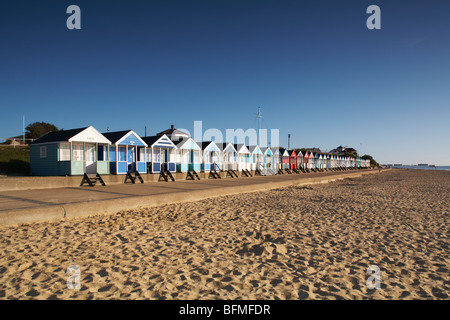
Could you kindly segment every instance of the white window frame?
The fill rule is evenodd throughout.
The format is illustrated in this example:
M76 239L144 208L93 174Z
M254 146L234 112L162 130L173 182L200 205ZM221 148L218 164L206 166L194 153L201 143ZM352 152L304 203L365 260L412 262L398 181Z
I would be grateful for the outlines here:
M70 144L68 143L60 143L59 148L59 161L70 161Z

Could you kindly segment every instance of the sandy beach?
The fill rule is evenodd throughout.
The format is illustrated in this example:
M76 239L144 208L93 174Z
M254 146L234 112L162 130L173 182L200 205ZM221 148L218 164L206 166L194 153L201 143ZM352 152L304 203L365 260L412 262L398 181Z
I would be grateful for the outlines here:
M208 200L137 210L122 211L115 214L94 216L0 228L0 299L7 299L448 299L450 294L450 172L441 171L400 169L326 184L276 189L271 191L219 197ZM365 283L370 276L366 271L373 264L380 269L380 289L369 289ZM65 273L71 265L79 268L80 289L68 289L67 282L71 274Z

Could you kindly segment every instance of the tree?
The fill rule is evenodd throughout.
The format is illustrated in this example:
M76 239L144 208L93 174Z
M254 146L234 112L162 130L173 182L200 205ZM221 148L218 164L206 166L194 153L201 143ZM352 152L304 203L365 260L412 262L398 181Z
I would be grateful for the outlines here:
M372 156L365 154L367 155L363 155L361 158L365 160L369 159L370 161L371 168L372 167L379 167L380 165L374 160Z
M60 130L54 125L49 123L41 122L35 122L30 124L25 128L26 130L26 138L31 139L36 139L49 132L58 131Z

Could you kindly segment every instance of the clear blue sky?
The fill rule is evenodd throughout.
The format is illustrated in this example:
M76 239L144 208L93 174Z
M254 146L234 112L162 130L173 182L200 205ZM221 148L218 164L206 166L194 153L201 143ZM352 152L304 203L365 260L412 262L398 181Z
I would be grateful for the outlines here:
M202 120L204 129L255 128L257 107L261 106L264 128L279 128L281 145L287 145L287 133L291 134L291 147L317 147L328 150L341 145L350 146L372 155L381 163L425 163L450 166L450 1L293 1L234 0L134 1L34 1L2 0L0 4L0 138L22 134L22 114L27 124L37 121L49 122L66 129L92 125L100 131L132 129L143 136L146 125L148 136L171 126L192 130L194 120ZM368 30L366 9L371 3L381 7L381 30ZM73 3L81 8L81 30L68 30L66 9Z

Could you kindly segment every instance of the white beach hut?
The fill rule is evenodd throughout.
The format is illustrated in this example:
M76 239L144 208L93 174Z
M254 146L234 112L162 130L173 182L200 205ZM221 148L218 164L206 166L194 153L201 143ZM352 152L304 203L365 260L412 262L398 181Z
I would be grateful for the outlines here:
M234 147L237 152L237 157L236 161L237 165L237 170L240 171L247 169L245 170L250 170L251 167L250 162L250 152L247 147L243 144L233 144Z

